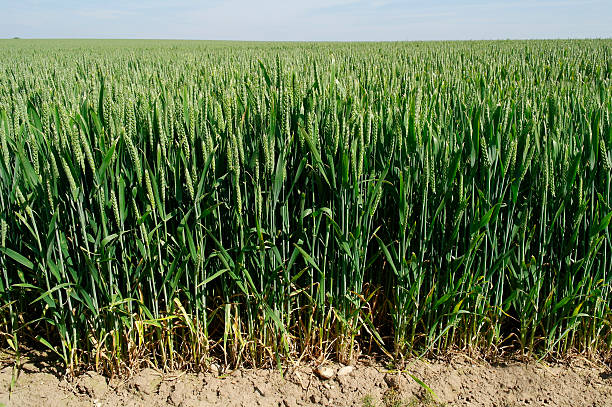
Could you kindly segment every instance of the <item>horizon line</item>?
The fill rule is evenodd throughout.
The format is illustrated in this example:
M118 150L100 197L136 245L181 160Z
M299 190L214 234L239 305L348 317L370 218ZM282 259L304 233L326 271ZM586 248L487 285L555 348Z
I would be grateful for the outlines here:
M390 40L290 40L259 40L255 39L251 40L237 39L210 39L188 38L162 38L142 37L126 38L106 37L28 37L14 36L0 38L1 41L12 40L61 40L122 41L136 40L139 41L185 41L214 42L275 43L391 43L410 42L414 43L427 42L450 42L515 41L553 41L574 40L578 41L583 40L612 40L612 36L607 37L523 37L464 39L418 39Z

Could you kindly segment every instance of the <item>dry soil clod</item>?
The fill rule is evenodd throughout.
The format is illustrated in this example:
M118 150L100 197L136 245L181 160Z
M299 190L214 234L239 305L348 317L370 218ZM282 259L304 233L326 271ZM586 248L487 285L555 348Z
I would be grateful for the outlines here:
M400 378L398 374L394 374L388 373L384 375L384 380L388 387L392 389L399 389L400 385Z
M162 376L155 370L150 368L146 368L133 378L133 382L135 389L140 392L146 395L156 393L162 381Z
M95 399L99 399L103 397L107 390L107 386L106 379L98 373L92 371L88 371L80 377L77 385L77 389L82 393L86 394L91 397Z

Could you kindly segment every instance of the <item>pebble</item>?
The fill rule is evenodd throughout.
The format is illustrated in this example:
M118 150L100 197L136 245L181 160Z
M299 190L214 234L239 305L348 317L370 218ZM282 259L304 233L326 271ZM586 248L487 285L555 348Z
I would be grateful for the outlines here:
M322 379L326 380L332 378L334 375L334 371L332 368L320 366L315 369L315 373Z
M218 364L214 363L212 363L209 368L210 372L217 376L221 373L220 370L221 370Z
M337 376L343 376L351 374L353 372L354 368L353 366L345 366L341 368L340 368L337 373Z

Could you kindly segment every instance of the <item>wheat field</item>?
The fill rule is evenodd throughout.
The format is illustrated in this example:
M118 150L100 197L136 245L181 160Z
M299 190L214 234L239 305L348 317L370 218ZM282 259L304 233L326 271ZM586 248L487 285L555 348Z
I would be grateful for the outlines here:
M609 353L612 340L611 284L612 40L594 40L389 43L252 43L177 41L45 40L2 40L0 67L0 341L12 350L38 346L50 350L72 371L86 365L110 373L146 360L161 368L199 368L216 359L230 366L282 365L289 361L329 358L347 363L364 353L400 358L459 350L486 354L517 353L545 358L577 353L593 356Z

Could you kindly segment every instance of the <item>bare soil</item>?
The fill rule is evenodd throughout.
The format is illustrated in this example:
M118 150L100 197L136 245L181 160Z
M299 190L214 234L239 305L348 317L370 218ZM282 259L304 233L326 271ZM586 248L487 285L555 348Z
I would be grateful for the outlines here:
M211 372L196 374L177 372L164 374L152 369L145 369L127 379L108 379L94 372L88 372L72 379L61 376L48 365L28 362L22 364L18 378L10 391L13 367L7 366L0 371L0 406L148 406L278 406L282 407L305 406L413 407L422 406L488 406L492 407L541 406L601 407L612 406L612 374L608 368L579 361L564 365L512 362L496 365L471 360L464 357L455 357L448 361L412 361L404 372L390 371L378 363L360 362L355 367L341 370L341 365L324 365L331 370L321 372L311 366L302 366L285 371L283 376L278 370L239 370L220 375ZM435 393L434 397L410 375L423 381ZM322 373L333 374L329 379L320 378Z

